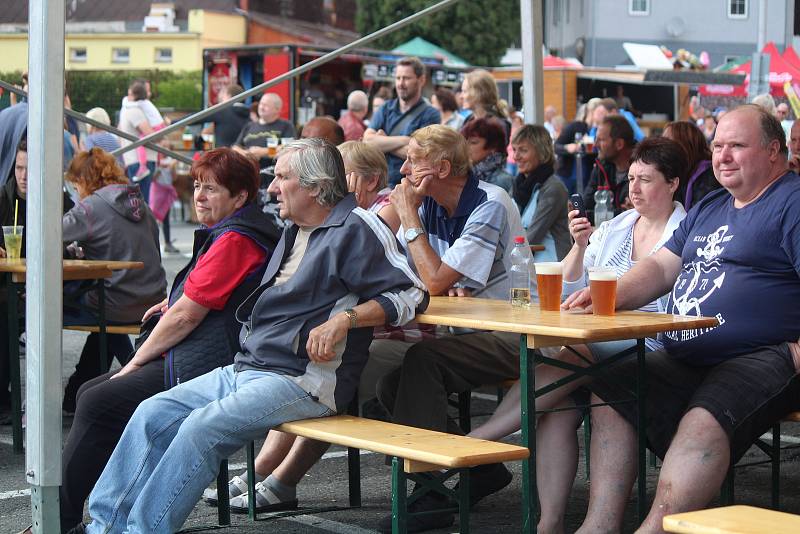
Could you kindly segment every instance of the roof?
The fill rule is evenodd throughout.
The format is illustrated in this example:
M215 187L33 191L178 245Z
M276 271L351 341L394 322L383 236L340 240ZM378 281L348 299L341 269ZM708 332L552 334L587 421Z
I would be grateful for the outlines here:
M577 78L611 82L616 83L625 83L643 85L663 85L684 84L688 85L707 84L738 84L744 82L744 75L735 73L721 73L710 71L668 70L617 69L609 68L588 67L578 71Z
M250 11L245 15L253 22L286 34L293 35L303 39L306 43L321 46L337 48L350 43L361 37L358 33L329 25L315 23L273 15L264 14Z
M66 0L66 22L119 21L143 21L150 11L151 2L143 1L119 0ZM188 10L193 9L200 9L225 12L233 12L238 6L238 0L171 0L163 3L174 3L176 11L176 19L184 20L188 18ZM0 24L9 23L28 23L28 2L17 0L0 0Z
M392 51L411 55L433 57L443 60L444 64L449 66L464 67L471 66L468 62L453 53L420 37L416 37L394 48Z

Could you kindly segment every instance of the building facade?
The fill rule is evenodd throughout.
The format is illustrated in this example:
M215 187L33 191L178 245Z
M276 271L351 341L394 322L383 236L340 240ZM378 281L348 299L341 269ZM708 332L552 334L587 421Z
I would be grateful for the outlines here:
M696 55L705 50L709 55L711 67L716 66L736 57L750 55L757 50L759 28L760 0L544 0L543 9L544 40L547 47L559 56L566 57L575 56L586 65L608 67L630 63L622 45L625 41L666 46L673 51L683 47ZM794 0L769 0L767 7L765 42L773 41L781 48L791 44L795 33L796 8Z

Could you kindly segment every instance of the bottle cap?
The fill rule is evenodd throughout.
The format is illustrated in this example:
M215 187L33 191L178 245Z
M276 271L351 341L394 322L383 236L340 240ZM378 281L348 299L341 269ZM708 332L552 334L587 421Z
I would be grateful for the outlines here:
M524 236L516 236L514 239L515 244L524 244L525 240Z

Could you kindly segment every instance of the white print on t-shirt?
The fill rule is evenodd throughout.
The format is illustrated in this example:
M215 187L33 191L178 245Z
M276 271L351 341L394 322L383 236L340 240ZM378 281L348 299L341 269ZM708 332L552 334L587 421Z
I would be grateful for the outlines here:
M729 242L734 236L726 234L729 229L728 225L723 225L707 236L695 236L693 242L706 244L696 249L697 260L684 265L682 277L673 289L671 300L672 307L670 313L680 315L701 316L701 304L723 286L726 273L721 271L722 261L719 257L726 248L722 245ZM709 328L665 333L667 337L676 341L687 341L704 334L714 328ZM726 319L717 313L717 318L720 325L724 323Z

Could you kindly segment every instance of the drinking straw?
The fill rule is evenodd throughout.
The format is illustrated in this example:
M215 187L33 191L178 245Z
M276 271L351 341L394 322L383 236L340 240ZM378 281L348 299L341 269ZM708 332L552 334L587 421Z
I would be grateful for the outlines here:
M18 215L18 199L16 199L15 202L15 207L14 224L14 228L13 233L15 236L16 232L17 223Z

